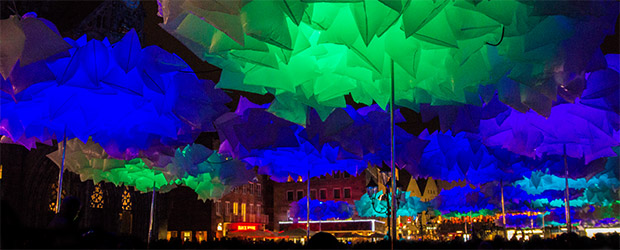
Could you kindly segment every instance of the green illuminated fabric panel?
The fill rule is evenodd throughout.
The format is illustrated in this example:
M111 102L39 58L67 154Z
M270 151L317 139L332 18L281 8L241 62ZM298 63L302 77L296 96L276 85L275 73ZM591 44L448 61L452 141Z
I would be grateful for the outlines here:
M385 108L390 98L390 80L395 79L395 104L418 110L420 103L435 105L462 104L480 104L479 87L485 84L483 98L489 98L497 91L502 101L523 112L532 109L546 116L558 94L568 100L573 100L580 95L584 84L584 72L601 60L600 45L604 36L612 33L617 11L610 11L604 3L586 3L576 9L573 3L557 2L550 8L543 3L509 0L495 1L411 0L356 0L350 1L306 0L256 1L224 0L159 0L159 15L164 18L163 27L202 59L223 69L218 87L274 95L275 100L269 111L303 125L308 106L316 109L324 120L333 108L345 106L345 95L351 94L354 101L369 105L374 102ZM393 75L390 68L392 59L394 63Z

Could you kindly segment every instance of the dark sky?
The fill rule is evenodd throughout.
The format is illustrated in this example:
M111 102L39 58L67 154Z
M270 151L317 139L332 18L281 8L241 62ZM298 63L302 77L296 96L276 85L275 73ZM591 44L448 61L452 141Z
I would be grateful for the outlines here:
M31 11L37 12L38 16L49 20L56 24L63 36L71 36L71 32L92 12L100 5L102 1L60 1L56 0L40 1L29 1L25 0L9 1L2 0L0 12L2 20L13 13L14 8L21 14ZM173 37L157 25L163 21L157 14L157 2L153 0L141 1L145 12L144 26L143 30L144 34L143 47L157 45L168 51L176 54L183 58L197 74L199 78L208 79L217 82L221 71L214 66L202 61ZM431 132L439 129L439 122L437 118L422 124L422 118L418 113L404 108L401 112L408 122L398 124L409 133L418 134L426 128ZM240 94L257 103L266 103L273 100L273 95L261 95L237 91L227 91L234 100L228 105L234 110ZM620 52L620 46L618 30L620 19L616 24L616 31L614 35L607 37L601 47L604 54ZM347 103L357 108L362 105L355 104L348 95Z

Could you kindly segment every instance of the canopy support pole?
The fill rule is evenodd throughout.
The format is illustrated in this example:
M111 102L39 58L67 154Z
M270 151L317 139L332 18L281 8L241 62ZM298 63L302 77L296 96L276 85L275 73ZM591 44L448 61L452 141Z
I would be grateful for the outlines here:
M563 146L564 154L563 154L565 170L565 211L566 219L567 233L571 233L572 232L571 228L570 211L570 207L569 202L570 204L569 185L569 175L566 152L566 145L564 144Z
M504 198L504 191L503 180L500 180L500 187L501 197L502 215L503 229L504 233L504 237L505 239L507 238L506 221L505 205Z
M65 129L63 137L63 143L61 168L60 168L58 180L58 188L56 204L56 213L60 213L60 209L62 200L62 190L63 176L65 164L66 146L67 141L66 132L66 126Z
M155 188L153 188L151 200L150 212L149 225L149 229L147 241L147 248L151 249L150 248L150 245L152 237L153 228L154 220L154 215L155 199L156 195Z
M395 123L394 119L395 93L394 65L393 58L391 61L391 87L390 110L390 130L391 134L390 138L391 142L391 163L390 165L392 177L391 186L392 184L392 192L391 196L392 200L391 218L392 222L390 232L391 249L394 250L394 243L396 235L396 198L396 183L395 160Z
M310 198L311 200L310 191L310 170L308 170L307 181L307 222L307 227L306 244L308 244L310 237Z

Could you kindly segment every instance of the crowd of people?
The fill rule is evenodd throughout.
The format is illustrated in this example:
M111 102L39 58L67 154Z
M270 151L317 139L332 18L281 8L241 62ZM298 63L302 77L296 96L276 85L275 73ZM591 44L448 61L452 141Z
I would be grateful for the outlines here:
M172 238L168 240L155 240L149 244L135 237L117 235L100 229L93 229L83 230L79 229L75 219L78 215L79 205L78 199L65 199L59 213L54 218L46 229L34 230L28 230L20 227L11 214L11 210L2 203L2 227L0 245L2 249L26 248L91 249L139 249L143 248L158 249L309 249L390 249L390 240L385 240L374 242L359 242L353 243L340 241L332 234L321 232L314 234L306 244L297 243L285 240L246 240L235 238L216 239L202 242L192 241L184 241L179 238ZM618 249L620 245L620 237L619 233L609 234L597 234L591 238L578 235L574 233L569 234L565 233L554 238L543 239L536 235L527 240L521 241L514 238L507 240L498 235L492 240L482 240L477 237L467 241L458 237L452 240L436 241L427 240L421 241L415 240L411 241L401 238L395 242L395 249L429 249L433 248L446 249L560 249L581 248Z

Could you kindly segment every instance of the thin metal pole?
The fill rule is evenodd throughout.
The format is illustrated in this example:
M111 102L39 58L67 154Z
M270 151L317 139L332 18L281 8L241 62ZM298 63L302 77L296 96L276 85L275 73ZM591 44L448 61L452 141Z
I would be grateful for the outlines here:
M564 143L563 148L564 152L563 159L564 157L565 175L565 213L566 217L567 233L571 233L571 224L570 211L570 207L569 202L570 204L569 187L569 179L568 181L569 176L567 160L566 155L566 146Z
M507 238L506 221L505 206L504 199L504 195L503 180L500 181L501 199L502 213L502 217L504 233L504 238Z
M308 170L307 181L307 222L307 238L306 245L310 238L310 198L311 200L310 191L310 170ZM320 218L319 219L320 221Z
M395 124L394 117L395 95L395 90L394 67L394 62L392 58L391 63L391 87L390 110L390 121L391 143L391 163L390 165L392 177L392 195L391 193L392 201L391 218L392 222L391 227L391 238L390 236L391 244L391 249L394 249L394 244L396 233L396 183L395 160Z
M154 221L154 215L155 199L156 195L155 188L153 188L152 195L150 211L149 230L148 235L147 248L150 248L150 243L152 238L152 234Z
M59 172L58 183L58 188L56 204L56 213L60 213L60 209L62 200L62 190L63 176L65 163L66 149L67 138L66 135L66 126L65 129L63 137L63 146L61 167Z

